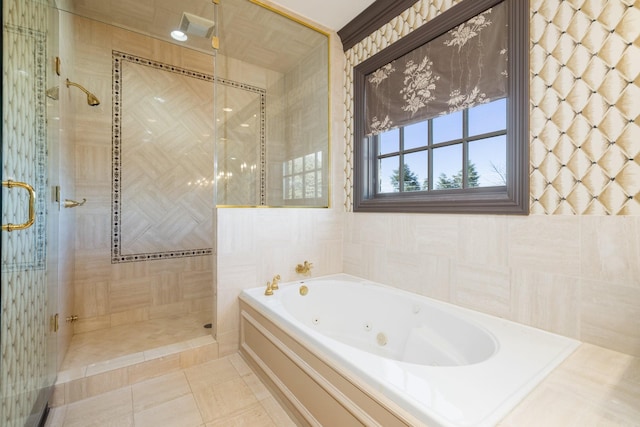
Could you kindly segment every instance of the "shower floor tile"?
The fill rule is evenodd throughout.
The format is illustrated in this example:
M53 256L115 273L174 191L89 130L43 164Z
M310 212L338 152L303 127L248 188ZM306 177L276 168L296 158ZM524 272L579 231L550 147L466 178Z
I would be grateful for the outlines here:
M211 317L202 313L194 313L174 317L160 318L88 332L73 335L60 371L66 371L90 366L97 363L120 358L133 357L138 353L145 352L150 352L157 348L175 345L179 347L180 343L197 338L211 335L211 330L203 327Z

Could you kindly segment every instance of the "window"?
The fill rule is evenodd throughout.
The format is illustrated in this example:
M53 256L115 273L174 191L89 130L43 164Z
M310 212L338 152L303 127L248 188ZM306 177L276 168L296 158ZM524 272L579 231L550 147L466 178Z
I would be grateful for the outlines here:
M506 99L502 98L487 104L483 104L447 115L390 130L374 136L374 143L377 147L378 193L395 193L502 186L506 186Z
M528 122L528 63L529 43L527 6L516 0L465 0L354 68L355 113L354 118L354 211L438 212L527 214L529 201ZM502 38L490 35L479 41L475 52L459 54L474 61L482 77L475 77L471 66L461 66L444 46L459 47L453 37L493 21L502 23ZM474 54L489 57L490 46L502 57L485 59L489 64L478 64ZM467 80L477 83L473 90L465 86ZM390 80L393 72L399 75L395 83ZM503 60L502 72L494 63ZM416 69L422 72L419 79L415 79Z
M285 201L298 201L318 199L323 197L322 190L323 186L322 180L323 174L322 151L312 153L283 162L283 197Z

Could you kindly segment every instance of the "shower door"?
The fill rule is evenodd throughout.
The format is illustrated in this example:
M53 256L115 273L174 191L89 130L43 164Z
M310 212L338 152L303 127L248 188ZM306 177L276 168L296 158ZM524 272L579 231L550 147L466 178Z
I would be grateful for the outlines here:
M0 255L1 268L0 387L0 425L5 427L37 426L45 409L55 377L56 365L55 313L56 306L57 248L57 221L48 221L47 212L54 210L49 180L51 159L56 157L57 146L49 144L47 128L57 129L55 118L46 116L57 108L47 106L47 70L51 68L48 53L57 50L57 32L52 36L48 29L49 21L54 15L46 0L3 0L2 7L3 16L2 147L1 155L2 171L2 223Z

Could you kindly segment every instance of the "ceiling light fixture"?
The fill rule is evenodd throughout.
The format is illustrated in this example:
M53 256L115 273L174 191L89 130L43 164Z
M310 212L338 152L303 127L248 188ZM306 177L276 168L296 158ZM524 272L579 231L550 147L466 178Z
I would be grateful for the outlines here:
M170 34L172 38L178 41L184 42L185 41L189 38L188 37L183 31L177 30L172 30Z

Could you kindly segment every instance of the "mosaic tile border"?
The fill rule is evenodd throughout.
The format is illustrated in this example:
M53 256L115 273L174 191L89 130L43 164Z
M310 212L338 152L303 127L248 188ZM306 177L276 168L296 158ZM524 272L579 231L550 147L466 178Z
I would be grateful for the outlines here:
M266 90L258 87L230 80L168 64L114 50L112 54L112 85L112 97L113 101L112 116L112 207L111 250L111 263L132 262L209 255L213 253L213 248L205 248L147 253L121 254L121 184L120 180L122 163L121 154L121 128L122 84L121 77L123 61L150 67L160 70L171 72L213 83L216 81L223 85L253 92L260 96L261 112L260 134L261 154L261 203L266 199L265 191L266 137Z
M31 39L35 47L33 53L35 69L31 71L33 75L34 92L33 107L31 111L27 111L26 114L33 114L32 120L35 127L33 131L35 135L33 143L33 176L29 177L36 193L35 212L36 216L35 223L32 229L24 232L31 234L29 245L32 249L33 256L30 260L20 256L21 262L8 263L3 259L2 271L37 270L44 270L46 266L46 255L47 211L46 202L48 169L47 161L46 98L46 81L47 41L45 32L29 28L7 25L3 28L7 33L27 39ZM24 114L13 118L15 122L24 120ZM17 234L7 234L8 239L17 238ZM28 169L23 165L13 165L14 167ZM21 128L14 123L13 128ZM16 163L23 160L15 158ZM10 50L9 55L16 53ZM4 43L12 43L9 39ZM3 126L12 126L7 123ZM25 236L21 235L20 241ZM13 90L20 90L18 87Z

